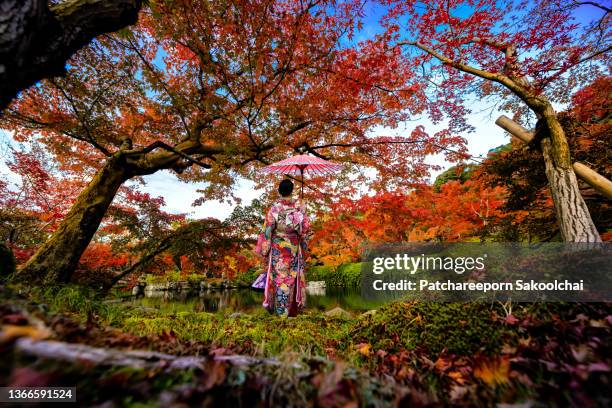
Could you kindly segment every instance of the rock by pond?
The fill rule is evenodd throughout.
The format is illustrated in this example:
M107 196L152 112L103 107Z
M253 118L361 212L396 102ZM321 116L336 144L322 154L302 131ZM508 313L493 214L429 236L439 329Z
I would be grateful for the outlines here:
M308 281L307 283L306 290L307 294L311 295L324 296L326 292L326 285L325 281Z

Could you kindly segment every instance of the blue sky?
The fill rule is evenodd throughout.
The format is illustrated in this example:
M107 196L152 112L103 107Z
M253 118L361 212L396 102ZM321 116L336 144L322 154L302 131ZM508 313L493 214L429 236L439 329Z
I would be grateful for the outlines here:
M195 218L214 217L222 219L228 216L234 205L212 201L207 202L200 206L194 208L192 204L199 195L196 190L204 188L204 183L180 183L171 172L161 171L143 178L147 184L140 189L156 196L164 197L166 204L165 210L174 213L186 213ZM469 122L476 130L472 133L461 134L467 139L469 153L474 156L485 156L489 150L509 141L503 130L495 125L494 121L500 113L494 112L493 116L487 109L487 105L481 101L473 100L471 106L473 112L469 117ZM353 40L355 42L372 37L381 31L378 21L384 15L385 9L369 1L365 6L364 27L357 34ZM423 125L427 131L432 133L445 127L445 122L434 126L427 118L423 118L402 124L396 129L377 128L372 130L371 135L399 135L410 131L419 125ZM236 195L243 200L243 204L247 204L253 199L258 197L262 192L254 190L254 184L247 180L240 180L236 189ZM14 180L3 159L6 154L6 145L12 141L9 133L0 130L0 174L4 174ZM575 17L581 22L589 21L599 14L594 7L582 7ZM442 165L445 169L450 166L439 156L432 156L427 162ZM432 181L438 173L432 174ZM563 109L561 105L556 109Z

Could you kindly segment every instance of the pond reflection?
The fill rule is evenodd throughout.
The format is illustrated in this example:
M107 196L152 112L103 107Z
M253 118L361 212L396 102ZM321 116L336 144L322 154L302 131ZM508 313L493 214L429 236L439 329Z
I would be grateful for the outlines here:
M237 289L209 289L198 292L180 291L163 291L149 292L147 297L130 300L133 306L149 307L172 312L188 311L205 312L230 311L241 312L252 312L262 307L263 293L247 288ZM365 311L377 308L382 304L378 302L374 302L364 299L361 295L360 288L327 288L322 291L310 291L307 295L307 309L312 309L324 311L339 307L351 311Z

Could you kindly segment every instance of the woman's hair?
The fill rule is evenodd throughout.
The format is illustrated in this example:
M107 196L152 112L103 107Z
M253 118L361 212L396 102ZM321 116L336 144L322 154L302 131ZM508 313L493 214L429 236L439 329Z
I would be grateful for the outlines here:
M293 191L294 185L292 181L288 179L283 179L279 184L278 191L281 196L286 197L290 195L291 195L292 191Z

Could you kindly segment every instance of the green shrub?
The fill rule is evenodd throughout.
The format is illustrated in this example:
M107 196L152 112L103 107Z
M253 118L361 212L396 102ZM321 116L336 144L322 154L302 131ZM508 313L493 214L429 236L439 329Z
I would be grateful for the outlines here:
M205 276L200 274L194 273L193 273L187 276L188 283L189 282L193 284L198 284L203 281L205 280Z
M318 265L316 266L306 267L306 272L305 274L308 281L327 281L330 274L334 273L334 267L325 265Z
M5 281L11 278L15 271L16 265L15 259L12 251L9 247L2 243L0 243L0 282Z
M332 287L355 287L360 285L361 281L361 263L350 263L341 265L337 268L324 265L309 267L306 272L306 279L309 281L325 281L327 286Z
M434 192L440 192L442 186L448 182L454 180L458 180L462 183L470 179L473 172L473 166L469 165L462 164L455 166L448 169L436 177L433 186Z
M93 315L107 322L114 320L116 312L113 307L104 303L95 289L89 287L70 284L72 285L35 287L30 291L30 297L38 303L43 303L47 305L52 313L63 313L67 312L73 315L77 320L86 320L89 315Z
M472 302L468 303L404 302L395 302L381 308L372 316L362 317L359 322L352 327L348 335L351 342L358 343L370 343L375 350L382 349L388 352L396 352L402 350L410 350L418 348L435 355L445 349L450 353L462 355L469 355L479 351L493 353L501 350L505 327L496 321L494 312L489 304Z
M164 276L166 281L171 282L176 282L181 281L183 280L182 276L182 272L179 270L174 270L170 272L167 272Z
M361 285L361 271L362 263L350 263L341 265L337 270L335 276L335 280L339 284L334 286L355 287Z
M148 284L156 284L168 282L176 282L184 280L182 277L181 271L173 270L166 273L162 275L157 275L147 274L144 281Z
M146 274L145 278L145 282L148 284L155 284L165 282L164 277L165 276L159 275Z
M264 271L260 268L254 267L248 270L244 273L238 276L236 280L238 283L246 286L250 286L255 280L259 274L263 272Z

